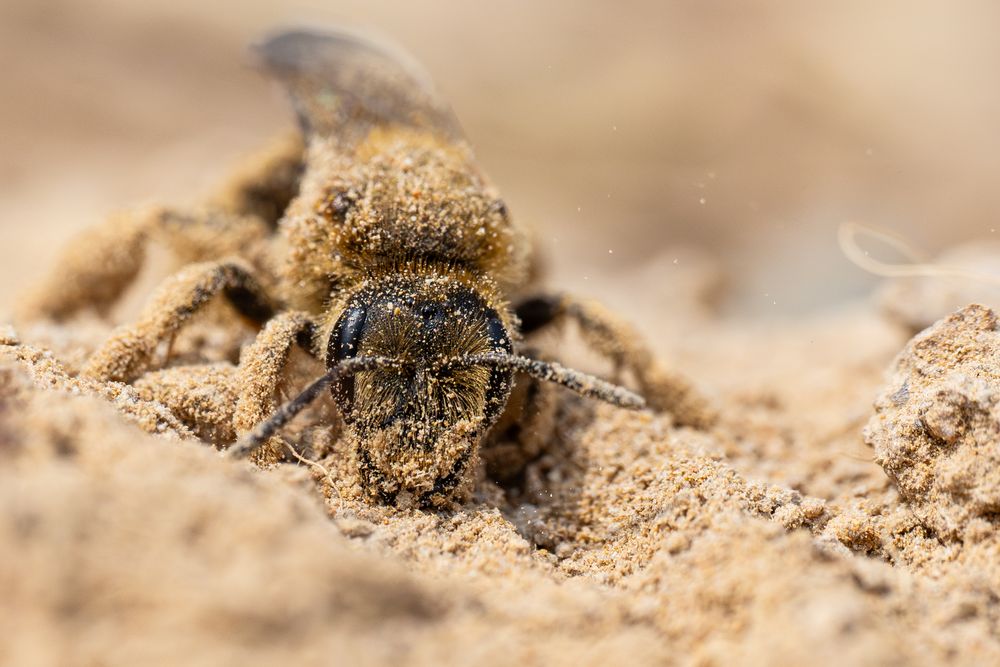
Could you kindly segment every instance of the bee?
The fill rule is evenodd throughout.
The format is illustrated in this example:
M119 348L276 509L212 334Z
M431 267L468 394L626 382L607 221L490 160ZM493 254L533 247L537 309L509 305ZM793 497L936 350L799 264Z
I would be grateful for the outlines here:
M559 322L576 321L585 338L621 372L630 373L655 408L673 408L680 422L704 410L686 383L661 369L632 330L598 306L564 296L531 293L531 246L480 169L455 117L425 76L408 58L353 33L294 31L275 35L255 47L262 69L284 86L297 116L302 141L263 160L212 204L194 213L160 212L89 237L68 261L59 277L36 301L36 310L55 317L72 309L63 293L83 290L94 305L107 304L136 273L140 248L155 234L211 239L197 260L165 283L136 322L119 328L82 368L86 377L134 383L196 423L202 418L182 400L156 392L179 384L171 369L151 370L157 347L216 295L223 294L239 313L263 327L217 402L233 402L227 426L212 432L233 457L252 455L271 444L285 425L321 394L330 391L343 423L343 435L356 453L361 486L372 501L444 507L467 489L480 449L502 436L496 430L526 413L534 384L552 383L629 410L643 408L647 400L626 388L527 354L524 338ZM280 408L273 397L291 348L298 345L325 363L326 372ZM186 370L185 382L213 375Z

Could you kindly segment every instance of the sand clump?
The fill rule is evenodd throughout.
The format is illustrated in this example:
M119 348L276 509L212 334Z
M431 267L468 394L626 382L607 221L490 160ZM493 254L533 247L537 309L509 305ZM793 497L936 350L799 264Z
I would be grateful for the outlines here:
M878 462L896 483L901 494L928 527L947 539L959 536L973 523L984 522L994 525L1000 509L1000 335L996 313L982 306L970 305L944 319L911 340L893 363L891 380L876 402L876 413L866 428L866 439L874 449Z

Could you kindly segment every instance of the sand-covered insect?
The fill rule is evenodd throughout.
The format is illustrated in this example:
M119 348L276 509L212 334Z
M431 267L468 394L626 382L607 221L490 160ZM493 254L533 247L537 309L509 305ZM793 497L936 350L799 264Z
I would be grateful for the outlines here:
M36 314L62 318L85 302L105 311L137 272L148 239L163 238L194 262L164 284L137 322L121 327L89 360L81 372L93 378L132 383L175 408L196 432L240 457L273 444L283 426L322 392L331 390L347 437L356 453L362 488L372 500L442 506L463 495L481 450L519 445L518 419L531 414L540 383L553 383L624 408L671 409L678 421L696 423L704 418L703 406L683 381L661 370L631 329L594 304L532 291L530 244L510 219L507 208L477 167L456 120L425 78L408 60L354 34L295 31L271 37L255 49L264 70L285 86L297 113L302 138L261 159L207 205L191 212L159 211L141 218L115 221L84 238L29 305ZM262 327L256 341L243 350L236 378L204 401L217 401L211 411L179 398L177 393L210 391L220 372L216 366L156 369L159 350L197 310L221 293L239 312ZM635 380L639 393L528 355L525 337L564 321L576 321L585 340ZM282 407L273 398L284 364L296 343L325 364L327 372ZM218 424L205 415L226 414Z

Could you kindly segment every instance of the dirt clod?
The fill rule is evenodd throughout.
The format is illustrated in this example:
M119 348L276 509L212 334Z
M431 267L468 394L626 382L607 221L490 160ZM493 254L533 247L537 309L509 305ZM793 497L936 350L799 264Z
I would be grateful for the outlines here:
M945 318L914 338L895 360L887 387L876 401L876 413L865 429L866 439L874 448L877 461L897 485L903 497L926 524L945 536L958 536L972 519L994 519L1000 506L1000 333L996 313L985 307L972 304Z

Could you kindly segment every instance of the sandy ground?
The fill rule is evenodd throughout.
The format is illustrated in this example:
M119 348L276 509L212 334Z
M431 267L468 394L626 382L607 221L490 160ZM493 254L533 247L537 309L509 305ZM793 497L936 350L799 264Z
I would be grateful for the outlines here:
M283 464L265 471L220 456L190 434L171 411L124 386L73 379L74 367L107 332L103 324L34 325L4 334L0 407L0 545L2 660L8 664L415 664L772 664L989 664L1000 659L996 457L998 323L992 311L971 306L905 344L908 333L870 307L860 307L772 331L703 324L713 356L692 363L719 380L712 399L722 419L711 429L678 428L669 415L627 412L562 394L554 437L520 483L504 488L482 479L471 501L456 510L437 512L377 507L356 498L357 473L347 452L336 450L315 464ZM218 339L220 323L193 325L199 341ZM738 360L769 355L767 366Z
M697 13L641 7L637 17L553 7L538 15L523 7L476 17L440 2L440 21L417 21L418 10L300 7L299 18L376 24L414 50L444 84L489 170L552 255L552 283L600 297L637 322L667 363L693 379L721 416L711 429L677 428L669 414L630 413L563 395L549 452L531 465L519 489L481 481L470 503L449 512L389 509L357 501L349 457L326 456L318 466L285 464L266 470L221 458L166 408L123 384L82 382L73 375L117 322L127 321L168 266L152 266L110 318L86 315L63 325L23 320L0 332L0 660L11 665L224 664L943 664L996 664L1000 659L999 483L996 478L1000 390L996 317L986 308L958 308L996 296L955 281L877 283L849 267L832 244L832 229L846 215L873 216L931 248L989 235L992 222L996 93L980 63L997 55L988 34L990 6L953 14L907 4L908 30L891 28L903 8L724 16L716 6ZM289 16L263 4L230 14L179 1L139 12L126 3L102 2L87 11L62 3L4 5L0 46L21 65L4 70L4 89L30 91L3 104L4 309L48 270L68 233L138 200L194 201L243 155L289 124L281 99L239 63L246 38ZM192 359L226 359L247 334L222 315L195 323L184 348ZM461 25L466 58L459 67L447 38ZM988 270L999 255L980 243L968 251ZM572 344L561 355L586 368L594 362ZM510 102L494 92L525 86ZM293 369L290 385L307 377L306 367Z

